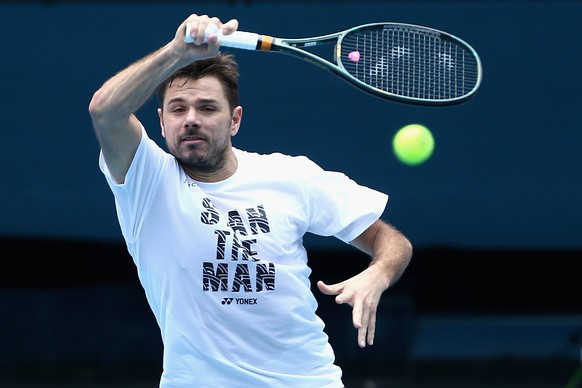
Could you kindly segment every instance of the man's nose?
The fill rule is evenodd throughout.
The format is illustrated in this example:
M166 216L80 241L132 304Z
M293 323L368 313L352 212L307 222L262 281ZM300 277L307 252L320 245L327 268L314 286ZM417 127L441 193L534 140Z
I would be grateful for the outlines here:
M194 109L190 109L187 114L185 120L185 126L190 127L198 127L200 126L200 122L198 112Z

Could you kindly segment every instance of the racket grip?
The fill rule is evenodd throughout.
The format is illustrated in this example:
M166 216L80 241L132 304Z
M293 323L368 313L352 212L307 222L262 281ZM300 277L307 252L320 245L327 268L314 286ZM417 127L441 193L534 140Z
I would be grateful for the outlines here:
M259 36L257 33L253 33L240 31L236 31L228 35L223 35L222 31L214 24L209 24L205 32L205 42L211 34L218 34L218 41L221 46L249 50L256 50L259 40ZM190 30L187 24L186 30L185 41L187 43L193 43L194 39L190 35Z

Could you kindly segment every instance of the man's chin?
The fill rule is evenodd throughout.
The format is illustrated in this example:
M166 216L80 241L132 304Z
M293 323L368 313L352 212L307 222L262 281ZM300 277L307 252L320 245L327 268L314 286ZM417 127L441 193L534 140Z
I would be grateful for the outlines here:
M177 154L173 154L182 160L189 160L193 162L201 161L205 158L207 154L207 150L199 147L188 146L186 147L182 147L179 149Z

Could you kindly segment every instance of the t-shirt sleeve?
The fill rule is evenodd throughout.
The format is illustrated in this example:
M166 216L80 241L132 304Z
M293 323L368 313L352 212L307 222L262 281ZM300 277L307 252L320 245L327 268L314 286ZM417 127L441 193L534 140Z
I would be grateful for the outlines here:
M389 195L359 184L342 173L321 170L310 177L308 184L310 210L310 224L308 232L324 236L334 236L342 241L349 243L357 237L376 221L380 218L386 207Z
M152 204L157 186L163 173L165 160L165 154L154 141L150 139L142 128L142 137L131 164L126 174L124 183L120 184L115 181L110 173L102 153L99 156L99 166L105 176L110 188L114 195L118 218L123 235L128 243L134 242L139 233L143 218Z

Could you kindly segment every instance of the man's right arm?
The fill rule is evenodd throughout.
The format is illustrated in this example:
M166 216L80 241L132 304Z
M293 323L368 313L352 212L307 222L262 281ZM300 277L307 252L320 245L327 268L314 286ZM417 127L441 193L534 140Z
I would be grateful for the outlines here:
M206 27L209 23L213 23L224 29L225 33L230 33L238 28L238 22L234 19L223 25L218 18L211 18L205 15L200 16L192 14L178 27L174 39L162 48L134 63L105 82L100 89L95 92L89 105L89 111L94 129L110 173L118 183L123 183L132 160L141 139L142 126L134 113L152 96L159 84L181 67L185 66L193 61L217 55L219 47L215 37L209 39L208 44L202 44ZM184 40L187 22L190 26L191 34L196 37L196 44L187 44Z

